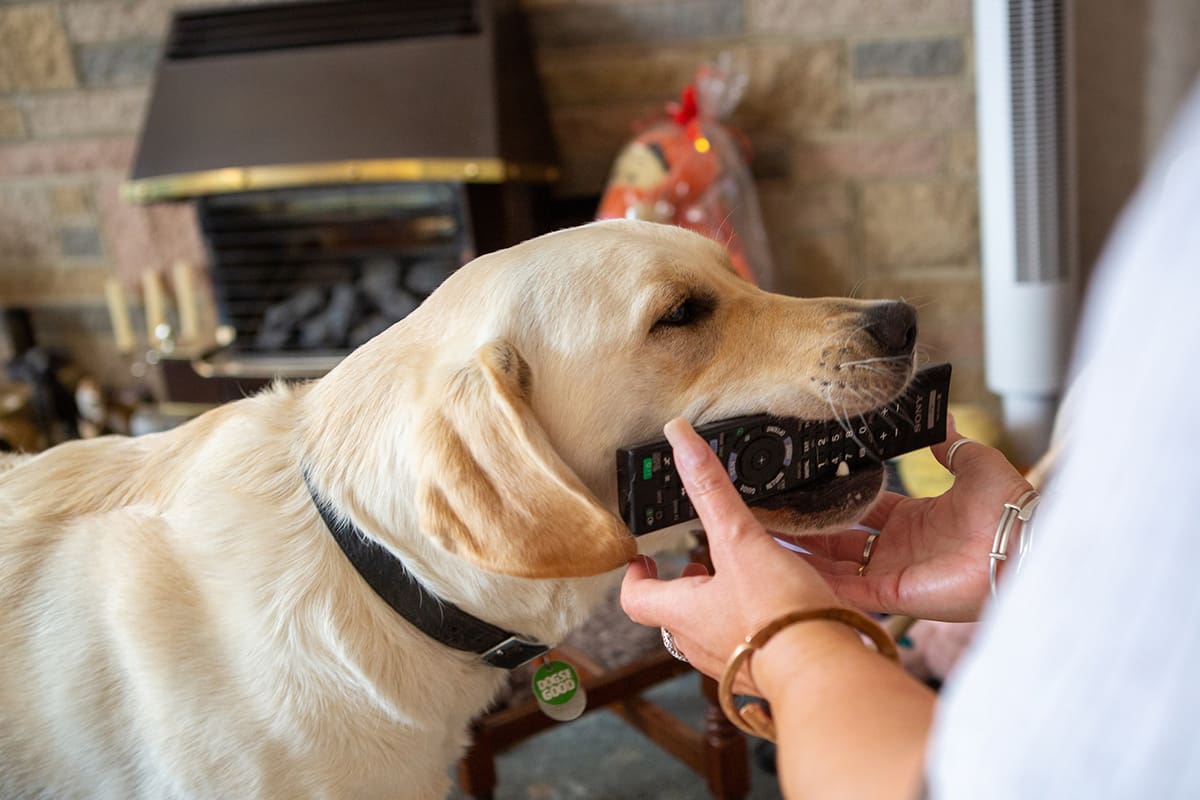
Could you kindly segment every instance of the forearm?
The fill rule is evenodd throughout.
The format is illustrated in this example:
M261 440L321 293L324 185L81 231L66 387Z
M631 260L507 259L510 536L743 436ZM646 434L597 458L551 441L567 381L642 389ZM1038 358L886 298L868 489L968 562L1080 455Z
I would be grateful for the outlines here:
M753 677L770 702L778 736L777 758L781 783L786 797L836 797L915 798L921 785L924 755L934 707L934 694L893 663L873 652L853 631L840 623L820 621L795 624L778 633L752 660Z

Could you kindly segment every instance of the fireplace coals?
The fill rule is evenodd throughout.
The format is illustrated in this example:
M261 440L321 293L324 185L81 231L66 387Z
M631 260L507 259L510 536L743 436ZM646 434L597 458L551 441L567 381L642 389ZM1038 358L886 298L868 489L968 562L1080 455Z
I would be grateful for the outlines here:
M235 333L235 346L240 353L348 352L409 314L470 256L462 192L451 184L406 184L308 188L212 197L201 201L200 223L210 250L215 297L222 322Z
M398 258L377 256L364 262L356 280L338 283L330 288L312 284L299 286L285 299L266 307L254 341L254 350L279 351L297 347L307 350L335 350L356 348L412 312L455 269L451 262L434 260L418 261L405 268Z

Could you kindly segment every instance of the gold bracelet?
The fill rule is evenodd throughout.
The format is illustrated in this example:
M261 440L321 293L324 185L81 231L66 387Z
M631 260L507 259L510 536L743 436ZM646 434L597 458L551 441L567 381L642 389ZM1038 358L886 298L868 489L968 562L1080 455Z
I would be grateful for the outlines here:
M754 651L760 649L779 631L795 623L814 620L830 620L846 624L870 639L879 653L893 661L899 662L899 654L894 641L880 625L864 613L846 607L828 607L787 613L761 627L736 648L725 667L719 683L718 694L720 705L727 718L745 733L775 742L775 726L769 713L760 705L752 703L742 708L736 705L733 695L733 685L740 668Z

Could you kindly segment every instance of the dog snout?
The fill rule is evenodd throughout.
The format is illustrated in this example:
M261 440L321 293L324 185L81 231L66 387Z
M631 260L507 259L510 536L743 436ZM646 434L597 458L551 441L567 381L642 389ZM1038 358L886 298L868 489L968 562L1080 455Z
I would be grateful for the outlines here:
M897 356L911 353L915 344L917 333L917 318L915 308L905 301L888 301L876 304L863 313L863 328L880 344L886 356Z

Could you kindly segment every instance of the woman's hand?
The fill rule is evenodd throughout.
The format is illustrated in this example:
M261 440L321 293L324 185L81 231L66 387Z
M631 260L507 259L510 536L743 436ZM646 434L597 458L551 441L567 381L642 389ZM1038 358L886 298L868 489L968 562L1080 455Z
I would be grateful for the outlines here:
M687 493L705 527L715 574L710 576L701 564L689 563L678 580L658 581L654 562L643 556L632 562L625 576L621 595L622 607L632 620L644 625L665 627L672 632L677 646L696 668L717 678L727 659L748 634L788 610L842 605L821 576L795 553L779 545L750 512L707 443L693 431L685 419L675 419L663 429L674 450L676 464ZM846 636L846 630L834 630L833 635ZM833 629L845 627L831 622Z
M911 498L890 492L883 494L861 522L863 526L880 531L863 576L858 574L868 534L857 529L790 539L813 554L804 557L824 576L843 602L866 611L892 613L948 621L976 621L989 595L989 554L1005 502L1014 502L1031 486L997 449L969 439L954 451L952 472L957 475L951 488L936 498ZM960 439L951 422L946 441L931 448L938 461L948 468L947 452Z
M933 693L895 665L863 645L856 630L836 621L816 620L783 628L755 653L734 684L735 693L760 694L769 701L778 734L780 784L786 797L912 797L917 793L933 707ZM710 448L683 419L675 419L665 427L680 476L706 530L715 574L710 576L698 565L689 565L680 579L657 581L653 562L643 556L629 566L621 589L622 607L636 623L669 628L680 651L701 671L718 678L731 654L747 635L786 612L841 605L827 583L802 557L778 544L749 511Z

